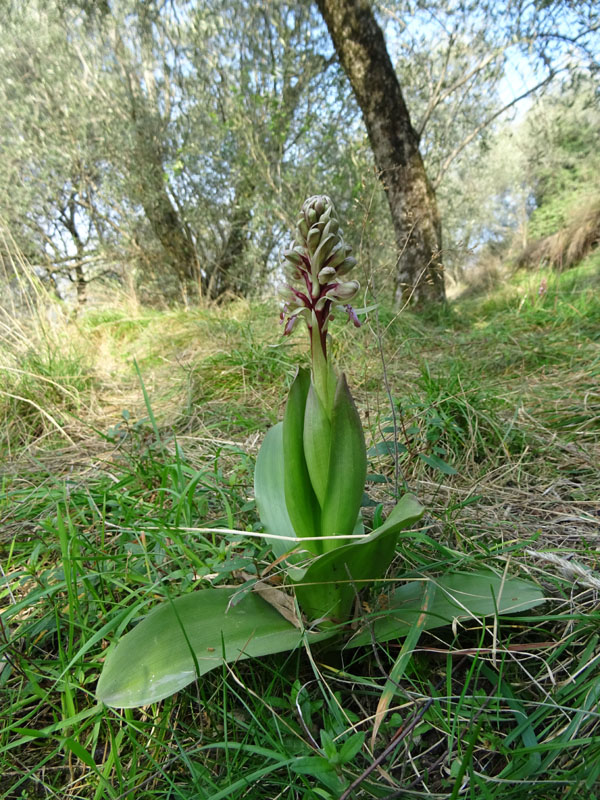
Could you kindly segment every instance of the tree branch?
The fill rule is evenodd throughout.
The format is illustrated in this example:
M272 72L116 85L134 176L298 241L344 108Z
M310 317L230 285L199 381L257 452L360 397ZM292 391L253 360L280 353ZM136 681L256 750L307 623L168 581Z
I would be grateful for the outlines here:
M483 130L506 111L525 98L533 94L554 79L558 73L567 68L563 68L558 70L551 72L546 78L513 99L502 107L473 129L453 150L442 163L432 183L434 190L437 190L444 176L453 162L457 157L478 135Z

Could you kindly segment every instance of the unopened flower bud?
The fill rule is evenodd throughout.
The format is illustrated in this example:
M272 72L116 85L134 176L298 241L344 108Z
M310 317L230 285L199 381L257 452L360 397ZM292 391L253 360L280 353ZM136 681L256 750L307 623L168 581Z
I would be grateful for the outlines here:
M352 250L351 246L346 244L340 239L339 243L332 251L325 265L337 268L345 260Z
M320 284L323 285L329 282L332 278L336 276L336 271L334 268L327 266L320 270L318 274L318 279Z
M284 250L283 255L284 259L296 266L300 266L304 264L303 260L302 255L298 248Z
M287 282L283 315L287 321L285 333L289 333L297 323L299 316L304 317L311 331L318 330L324 349L328 323L334 304L343 303L340 307L350 316L354 324L359 324L355 314L347 303L360 289L357 281L340 281L357 263L350 255L352 248L344 242L334 205L328 195L314 195L306 200L296 221L295 239L282 254L282 266Z
M291 281L298 281L302 278L302 273L300 269L292 264L286 262L283 266L283 271L286 278Z
M311 256L315 253L321 238L321 232L316 225L310 228L307 238L307 247L309 252Z
M345 258L343 262L337 267L337 272L338 276L342 276L346 274L353 269L357 262L355 258L351 256Z
M308 198L304 203L302 209L302 213L310 227L323 216L325 216L325 222L333 212L334 214L334 208L331 199L326 195L315 195Z
M297 220L296 226L301 238L300 244L304 243L309 230L309 226L306 220L303 215ZM298 235L296 238L298 239Z
M359 282L354 280L352 281L339 283L329 290L326 295L329 299L340 301L347 301L353 298L360 288Z
M334 234L330 234L326 237L323 233L319 245L314 253L311 263L313 274L318 273L326 261L333 247L338 240L338 237Z
M331 234L335 234L339 232L339 223L336 218L331 218L327 223L324 230L324 234L327 235Z

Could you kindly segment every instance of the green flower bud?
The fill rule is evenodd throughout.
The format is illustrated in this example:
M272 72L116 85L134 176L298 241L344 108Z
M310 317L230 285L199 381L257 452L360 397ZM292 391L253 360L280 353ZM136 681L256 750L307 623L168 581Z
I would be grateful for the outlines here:
M348 273L355 266L357 262L354 257L348 256L350 257L345 258L343 262L337 267L337 275L342 276Z
M299 248L295 248L291 249L288 249L283 252L283 256L285 260L291 263L296 266L303 266L304 264L301 252L300 252Z
M358 291L360 287L359 281L352 280L354 281L344 282L338 284L326 293L326 295L329 299L346 302L352 299Z
M312 273L314 274L319 272L322 266L326 261L334 245L338 241L338 237L334 234L329 234L331 235L321 237L321 241L314 254L311 261Z
M326 262L326 266L331 266L337 269L347 257L352 250L351 246L344 243L340 240L340 244L332 251L331 256Z
M321 352L326 357L326 334L333 303L340 303L355 325L361 325L348 302L357 292L360 286L357 281L339 281L356 265L356 259L350 256L352 248L345 243L333 203L327 195L314 195L306 200L296 221L295 240L282 254L282 265L289 293L286 297L286 304L281 315L282 320L289 319L284 332L290 333L300 315L304 317L310 330L313 352Z
M302 208L302 212L309 226L310 227L324 215L327 221L332 213L334 213L334 208L330 198L325 195L315 195L307 199L304 203Z
M297 221L296 225L300 238L299 243L304 245L309 230L309 226L303 215ZM296 237L298 241L298 233Z
M315 252L320 242L321 238L321 231L315 224L310 230L307 239L307 247L310 255L312 256Z
M339 233L339 237L341 240L341 233L339 230L339 223L336 218L331 218L327 223L323 232L326 235Z
M327 284L330 280L336 276L336 270L328 265L319 271L318 276L319 284L323 285Z

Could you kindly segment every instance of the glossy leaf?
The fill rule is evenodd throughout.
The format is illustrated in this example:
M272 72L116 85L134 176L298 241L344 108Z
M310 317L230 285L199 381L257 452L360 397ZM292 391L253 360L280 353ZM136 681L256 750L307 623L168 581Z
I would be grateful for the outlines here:
M331 447L331 422L314 386L311 382L307 397L304 422L303 441L305 458L311 482L321 508L323 508L326 497Z
M159 605L130 632L122 638L108 656L98 683L97 698L109 706L124 708L138 707L161 700L186 686L197 678L225 662L231 662L295 649L305 641L312 642L325 638L326 634L305 634L286 620L258 595L251 593L235 606L229 605L238 588L207 588Z
M407 494L399 502L382 525L362 540L357 540L327 552L313 560L304 571L295 570L289 574L297 582L296 592L302 611L311 619L329 618L342 622L348 618L356 592L372 581L382 577L388 568L394 555L397 538L400 531L409 527L419 520L425 510L413 495Z
M427 583L432 581L435 586L435 594L425 613L426 618L422 626L424 631L452 624L454 621L479 623L487 616L497 614L503 615L519 613L545 602L541 588L532 582L516 578L506 578L488 569L475 572L454 572L431 579L423 574L423 579L404 584L395 591L381 616L370 619L369 628L362 629L348 642L351 647L368 644L374 636L377 641L383 642L407 636L422 614Z
M323 536L342 535L352 534L361 505L366 477L366 449L361 421L343 373L338 380L333 407L331 427L331 447L326 495L321 518L321 532ZM330 540L323 543L324 553L336 547L338 543Z
M267 432L257 457L254 478L255 497L259 515L262 523L267 533L294 539L296 535L289 516L285 500L284 476L283 429L282 423L278 423ZM290 550L295 546L292 541L278 540L269 540L274 554L278 558Z
M283 423L284 490L288 514L297 536L304 537L318 537L320 533L320 507L312 487L304 454L303 433L306 401L310 384L310 373L300 368L289 392ZM316 553L320 552L319 542L306 543L307 548Z

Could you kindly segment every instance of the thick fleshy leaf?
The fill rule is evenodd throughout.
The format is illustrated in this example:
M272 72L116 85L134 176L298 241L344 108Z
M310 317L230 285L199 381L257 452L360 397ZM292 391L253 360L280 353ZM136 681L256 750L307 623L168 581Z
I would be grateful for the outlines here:
M303 572L297 569L289 573L296 584L296 592L301 609L311 620L326 618L344 622L349 616L356 591L384 575L394 556L397 539L400 532L418 522L425 510L413 495L407 494L399 502L382 525L362 540L357 540L327 552L313 560Z
M326 536L338 535L343 536L352 533L362 501L366 476L366 448L361 421L343 373L338 379L333 408L331 428L331 444L326 495L321 517L321 535ZM323 543L323 552L333 549L339 544L330 540Z
M331 441L331 422L314 386L312 381L307 396L304 423L303 442L306 462L313 489L322 508L325 502L328 482Z
M304 454L303 433L306 401L310 384L310 373L306 370L300 369L290 389L283 422L284 486L287 511L297 537L318 537L320 533L320 507L312 487ZM321 552L318 541L307 543L307 548L316 553Z
M282 617L275 609L256 594L250 593L234 606L229 605L239 589L230 587L205 589L161 604L119 641L115 649L109 653L97 686L97 698L109 706L124 708L143 706L169 696L221 664L295 649L305 641L312 642L325 638L327 634L305 634Z
M257 457L254 478L255 497L259 515L262 523L267 533L293 539L296 535L288 513L285 499L284 480L283 425L279 422L267 432ZM290 550L295 546L292 541L278 540L272 539L270 543L274 554L278 558Z
M517 578L507 578L487 569L475 572L455 572L433 578L423 575L423 579L404 584L396 590L379 618L371 618L369 625L352 637L349 643L352 647L370 643L373 635L380 642L406 636L423 614L426 583L433 582L435 586L435 595L425 611L426 618L422 626L424 631L459 622L478 622L487 616L497 614L504 615L515 614L532 608L544 602L543 592L535 583Z

